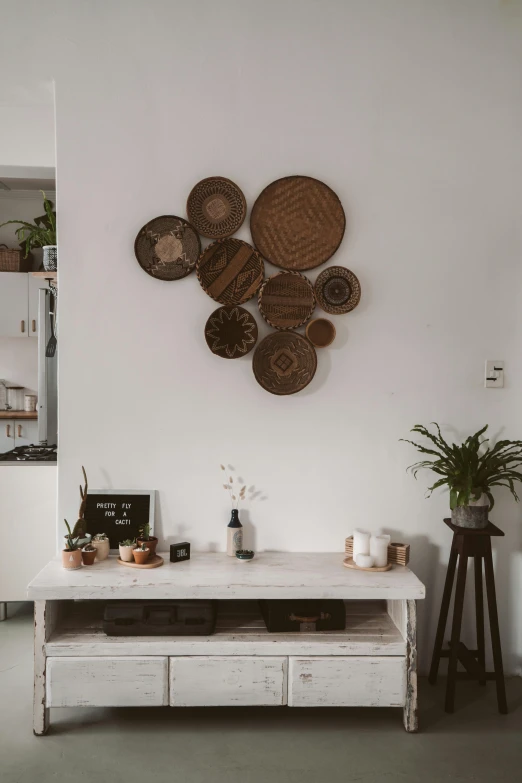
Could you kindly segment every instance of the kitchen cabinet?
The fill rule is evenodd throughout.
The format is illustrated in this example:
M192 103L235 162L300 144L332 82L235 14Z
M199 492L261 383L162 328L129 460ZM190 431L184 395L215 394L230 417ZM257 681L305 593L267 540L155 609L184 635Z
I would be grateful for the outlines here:
M44 279L33 276L27 273L0 273L0 337L36 337L38 328L38 292L40 288L47 288L47 283Z
M15 448L15 423L14 419L2 419L0 422L0 455Z
M14 438L15 442L14 447L33 445L38 443L38 420L16 420L14 423Z

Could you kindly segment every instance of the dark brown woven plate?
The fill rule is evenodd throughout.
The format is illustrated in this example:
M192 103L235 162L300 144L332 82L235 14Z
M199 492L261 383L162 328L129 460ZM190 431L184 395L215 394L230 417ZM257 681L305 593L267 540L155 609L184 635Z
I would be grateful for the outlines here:
M264 389L273 394L280 395L287 395L297 393L306 387L312 380L316 371L317 363L317 358L315 350L310 341L296 333L281 332L272 334L263 339L256 349L253 358L253 369L256 380Z
M189 220L203 236L214 239L228 237L235 233L243 223L246 215L246 200L240 188L233 182L223 177L209 177L198 182L194 187L189 195L187 202L187 212Z
M153 277L167 281L177 280L185 277L194 269L201 250L200 239L195 229L186 221L176 216L164 215L150 221L141 229L136 238L134 247L137 260L143 269Z
M264 189L257 199L251 212L250 225L254 244L264 257L276 266L290 270L303 270L315 268L325 262L335 253L343 238L346 222L344 210L338 197L327 185L311 177L292 176L277 180Z
M242 304L255 295L263 280L264 272L264 266L263 259L255 249L245 242L234 238L218 240L207 247L198 260L196 268L198 280L208 295L223 305L231 305Z
M320 273L315 284L315 294L319 305L326 312L332 314L343 314L352 310L358 305L361 295L361 287L359 281L353 272L342 266L331 266Z
M245 355L251 351L257 341L258 331L256 322L252 315L245 309L239 306L221 307L214 311L207 321L205 328L205 337L208 346L213 353L223 358L231 359L238 358Z
M298 272L287 271L278 273L265 281L261 287L258 296L258 303L261 314L268 323L275 328L283 330L296 328L306 323L311 317L315 308L315 298L313 286L305 276Z

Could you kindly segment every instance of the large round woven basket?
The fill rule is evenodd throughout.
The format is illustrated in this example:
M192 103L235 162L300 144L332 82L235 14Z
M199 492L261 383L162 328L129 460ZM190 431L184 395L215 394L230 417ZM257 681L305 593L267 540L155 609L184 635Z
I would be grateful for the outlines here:
M309 280L299 272L283 271L267 279L260 288L258 295L258 306L263 317L272 327L283 330L293 329L305 324L311 317L315 308L315 298L313 286Z
M250 226L254 244L264 257L278 267L290 270L303 270L315 268L325 262L335 253L343 238L346 222L345 214L341 203L334 191L321 181L305 176L292 176L277 180L264 189L257 199L251 211Z
M223 177L209 177L198 182L194 187L189 195L187 202L187 213L190 221L203 236L214 239L228 237L235 233L243 223L246 215L246 200L240 188L232 181Z
M315 350L309 340L294 332L280 332L271 334L264 338L256 348L253 359L253 369L256 380L267 391L276 395L289 395L299 392L309 384L315 375L317 364L317 358Z
M203 252L198 260L196 270L198 279L202 287L209 296L224 305L231 305L242 304L255 295L263 281L264 273L264 266L263 259L255 249L245 242L235 238L228 238L211 243Z

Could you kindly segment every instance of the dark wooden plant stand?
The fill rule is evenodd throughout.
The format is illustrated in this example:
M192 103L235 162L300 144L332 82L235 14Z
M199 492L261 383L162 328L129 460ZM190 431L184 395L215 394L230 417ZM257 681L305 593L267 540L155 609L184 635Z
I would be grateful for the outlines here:
M502 531L490 522L486 528L478 530L459 527L452 524L451 519L444 519L445 524L453 531L453 539L441 606L429 678L431 685L436 682L439 665L441 657L449 658L449 662L445 706L445 711L451 714L454 710L456 679L474 679L484 686L487 680L496 680L498 708L500 713L508 713L506 698L492 556L491 537L505 535ZM475 598L477 641L477 650L469 650L460 640L468 561L470 557L474 557L475 577ZM494 667L494 672L485 672L484 610L482 574L482 558L484 562L486 587ZM457 576L451 637L448 651L442 648L456 569ZM467 672L461 673L457 672L458 661L464 666Z

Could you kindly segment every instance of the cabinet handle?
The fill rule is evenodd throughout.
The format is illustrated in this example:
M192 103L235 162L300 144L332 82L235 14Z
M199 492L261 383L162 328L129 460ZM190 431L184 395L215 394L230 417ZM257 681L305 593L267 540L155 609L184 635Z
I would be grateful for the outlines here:
M25 333L25 320L22 320L21 323L21 332L24 333Z
M32 331L33 333L36 332L36 320L33 319L32 322Z
M6 427L6 437L11 437L10 432L10 424L7 424Z
M22 426L20 423L18 426L18 438L21 438L22 436Z

